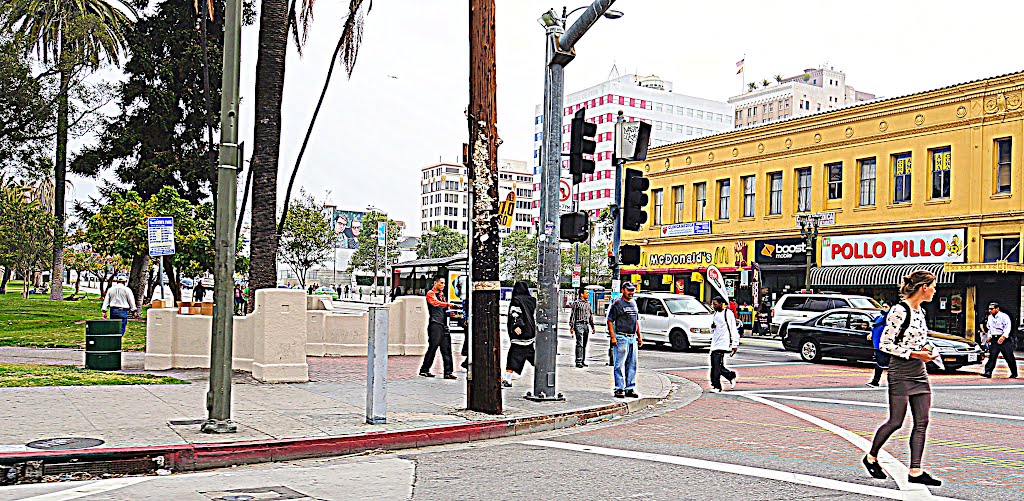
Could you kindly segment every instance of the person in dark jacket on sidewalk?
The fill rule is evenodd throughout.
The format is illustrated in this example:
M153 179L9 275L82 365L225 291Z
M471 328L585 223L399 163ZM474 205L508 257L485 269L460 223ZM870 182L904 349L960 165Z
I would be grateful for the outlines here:
M425 377L435 377L430 371L436 352L440 349L443 365L444 379L457 379L454 373L451 345L451 336L448 328L447 317L447 309L455 305L442 300L445 286L445 278L437 277L434 282L433 287L426 295L429 317L427 330L428 334L428 348L418 375Z
M521 375L527 361L534 365L536 329L535 319L536 299L530 295L529 288L526 282L520 281L514 284L507 320L507 329L511 344L507 354L506 371L502 383L502 387L511 387L512 374Z

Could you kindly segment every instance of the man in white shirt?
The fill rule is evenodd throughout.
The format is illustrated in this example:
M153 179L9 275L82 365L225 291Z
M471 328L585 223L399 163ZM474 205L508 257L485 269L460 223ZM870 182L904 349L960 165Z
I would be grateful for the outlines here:
M728 307L724 298L717 296L712 301L713 310L711 356L711 382L712 388L711 392L718 393L722 391L722 387L720 379L724 376L728 381L731 389L735 387L737 379L737 374L724 366L724 358L727 354L734 355L737 351L739 344L739 333L736 324L736 317Z
M124 275L119 275L114 279L114 283L107 291L102 305L103 319L108 319L108 310L111 319L121 319L121 335L125 333L127 323L130 313L137 310L134 294L125 284L127 280Z
M1001 354L1008 365L1011 373L1010 378L1018 378L1017 366L1014 354L1014 344L1012 336L1012 326L1010 317L1004 312L1000 311L999 303L993 302L989 304L989 315L986 321L986 338L989 345L989 358L982 377L991 378L997 362L997 357Z

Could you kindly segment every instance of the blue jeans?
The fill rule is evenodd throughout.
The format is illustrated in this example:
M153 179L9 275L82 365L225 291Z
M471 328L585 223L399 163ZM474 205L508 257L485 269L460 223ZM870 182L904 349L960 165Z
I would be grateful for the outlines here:
M125 308L117 308L111 307L109 315L111 319L121 319L121 332L122 336L125 333L129 315L129 310Z
M617 343L614 347L613 353L614 363L614 381L616 390L635 390L635 379L637 364L637 351L636 336L617 335L616 338Z

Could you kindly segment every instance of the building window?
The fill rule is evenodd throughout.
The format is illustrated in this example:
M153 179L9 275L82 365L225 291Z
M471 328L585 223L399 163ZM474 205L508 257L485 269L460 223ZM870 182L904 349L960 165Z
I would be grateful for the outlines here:
M743 190L743 217L753 217L755 211L754 207L755 202L756 180L755 176L751 175L741 178Z
M948 199L950 195L951 161L951 147L936 149L931 151L932 165L932 193L931 197L934 199Z
M684 221L684 186L681 185L673 187L673 199L675 207L674 216L674 223L679 223Z
M729 179L718 180L719 201L718 214L718 219L726 220L729 219L730 185L731 183Z
M983 254L983 262L995 262L1001 260L1005 260L1009 262L1016 263L1020 263L1019 237L1015 236L1006 238L988 238L984 239Z
M776 172L768 174L770 195L769 208L769 215L777 215L782 213L782 172Z
M662 223L663 197L663 189L656 189L651 191L654 199L653 208L652 226L660 226Z
M695 200L694 209L695 221L702 221L706 219L706 183L702 182L694 185Z
M843 166L842 162L837 162L835 163L825 164L826 173L828 176L828 200L835 200L842 199L843 193Z
M862 159L858 161L860 169L860 191L859 206L875 206L876 176L876 162L875 158L869 158L867 159Z
M1011 158L1012 146L1012 142L1011 138L996 139L997 153L997 178L996 193L1011 193L1011 169L1012 163Z
M893 199L894 203L910 203L912 194L912 158L910 153L892 154L894 197Z
M807 212L811 210L811 182L812 174L810 168L797 169L798 184L797 193L797 212Z

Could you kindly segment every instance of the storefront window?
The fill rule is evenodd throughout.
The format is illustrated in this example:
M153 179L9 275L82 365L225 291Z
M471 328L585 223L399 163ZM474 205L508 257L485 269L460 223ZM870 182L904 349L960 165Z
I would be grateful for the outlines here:
M951 157L951 148L947 147L934 150L932 150L932 199L946 199L950 197Z
M1009 262L1016 263L1020 262L1019 236L1004 238L988 238L984 239L984 251L983 262L995 262L1001 260L1005 260Z
M892 155L893 178L894 184L894 203L911 203L912 173L911 153L903 153Z

